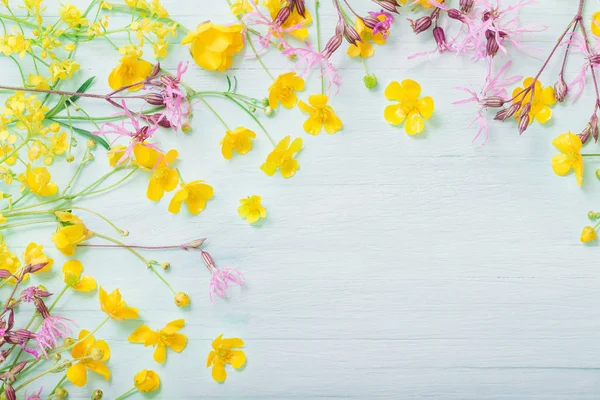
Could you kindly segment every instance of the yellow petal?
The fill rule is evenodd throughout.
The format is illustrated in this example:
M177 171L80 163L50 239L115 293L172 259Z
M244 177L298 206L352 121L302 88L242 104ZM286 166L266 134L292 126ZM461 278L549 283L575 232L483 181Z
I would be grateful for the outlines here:
M173 350L177 352L181 352L186 347L187 343L187 338L184 334L175 333L169 337L169 347Z
M424 121L420 114L416 111L412 111L408 116L404 126L406 133L410 135L414 135L419 133L423 131L424 127Z
M558 154L553 156L551 162L553 170L557 175L562 176L568 174L574 165L574 160L572 156L565 154Z
M536 110L535 115L535 119L541 124L545 123L546 122L551 119L552 115L552 110L546 105L539 107L539 110Z
M185 324L185 320L183 319L180 319L169 322L162 330L161 328L161 333L170 334L172 334L178 332Z
M402 99L403 92L402 87L397 81L392 81L386 88L384 93L386 98L389 100L397 101L401 101Z
M419 83L415 81L410 79L402 80L402 88L403 94L407 100L415 100L419 98L421 91L421 87Z
M577 181L579 186L582 186L583 182L583 174L584 166L583 157L579 154L576 160L573 165L573 168L575 172Z
M87 361L86 363L86 367L92 371L93 371L99 374L104 377L105 381L109 379L111 375L109 368L104 364L100 362L91 360L93 361Z
M215 381L221 383L225 381L226 379L227 374L225 370L225 365L219 360L215 360L212 370L212 376Z
M62 269L63 277L70 274L75 276L79 278L84 268L81 262L77 260L70 260L64 263Z
M546 87L542 90L542 100L543 104L547 105L551 105L555 104L556 100L555 94L554 87L550 86Z
M166 359L166 348L164 344L160 343L156 346L156 349L153 355L154 360L159 363L164 363Z
M307 119L303 125L303 129L304 129L306 133L313 135L317 135L321 132L323 124L321 120L316 116L312 116Z
M244 352L240 350L232 350L231 352L232 354L231 363L234 368L238 369L242 367L243 367L246 362L246 357Z
M595 12L592 17L592 21L591 28L592 33L597 36L600 36L600 12Z
M77 291L85 292L89 292L95 290L97 286L97 284L94 278L90 276L83 276L79 281L78 283L72 286L73 289Z
M424 119L429 119L433 113L434 109L434 102L432 98L428 96L421 98L418 102L418 108L419 112Z
M328 96L324 94L317 94L309 96L309 103L314 107L322 107L326 105L328 101Z
M582 144L581 139L576 135L572 133L568 132L560 135L553 139L552 144L560 151L566 154L570 154L577 153L581 150Z
M399 103L394 105L390 105L385 108L384 113L384 117L387 122L393 125L399 125L405 120L406 116L405 112L403 108Z
M132 343L144 343L146 335L152 330L149 327L145 325L141 325L132 332L128 338L128 341Z
M244 346L244 342L242 339L238 338L228 338L226 339L222 339L220 345L221 347L230 349L231 348L239 348Z
M102 351L103 355L102 359L98 361L102 362L105 362L109 360L110 356L110 349L107 343L103 340L96 340L90 348L89 352L90 351L94 349L98 349Z
M72 384L76 386L83 387L87 382L87 374L86 369L83 362L77 362L67 369L66 374L67 378Z

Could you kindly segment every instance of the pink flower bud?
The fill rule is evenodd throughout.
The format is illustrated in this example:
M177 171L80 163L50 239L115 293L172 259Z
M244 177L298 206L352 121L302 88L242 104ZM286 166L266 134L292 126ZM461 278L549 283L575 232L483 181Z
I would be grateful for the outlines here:
M160 62L157 62L153 67L150 74L147 78L148 81L156 77L159 73L161 69Z
M516 116L519 118L523 118L525 115L529 115L531 108L531 102L529 102L524 105L519 112L520 113Z
M164 105L164 98L157 93L149 93L144 95L144 100L151 105L160 106Z
M446 49L447 47L446 38L444 30L440 27L438 26L433 29L433 36L435 40L439 50L442 51Z
M13 387L12 386L7 384L4 389L4 394L7 400L17 400L16 393Z
M530 120L529 114L525 114L520 120L518 126L519 134L523 134L529 126Z
M360 36L354 27L347 25L346 25L344 29L343 37L344 35L344 37L350 44L355 45L359 42L363 42Z
M460 8L464 13L468 13L472 8L474 4L474 0L460 0Z
M289 17L291 13L291 10L289 6L288 7L284 7L280 9L278 13L274 19L273 22L276 26L281 26Z
M554 87L555 91L555 96L558 102L564 102L567 96L568 92L568 87L562 75L562 73L559 77L558 81L556 82Z
M397 8L399 5L396 0L373 0L374 4L375 3L384 9L390 12L398 13Z
M490 35L487 40L486 49L487 54L491 56L495 56L499 50L499 44L496 39L495 35Z
M409 19L411 25L414 32L417 34L421 33L427 30L431 27L432 23L432 18L429 16L423 16L414 21Z
M496 108L501 107L504 105L505 101L502 97L498 96L491 96L486 98L480 103L485 107Z
M33 273L37 272L44 268L48 263L49 262L44 262L46 263L42 263L31 265L26 266L26 269L29 271L27 272Z
M381 21L375 17L370 15L369 16L362 18L361 19L365 26L371 30L375 28Z
M201 257L208 269L212 271L216 266L212 257L209 253L203 250L201 250Z
M180 246L182 249L187 250L195 248L199 248L206 240L206 238L201 238L203 239L199 239L193 240Z
M599 132L599 126L598 118L596 114L594 114L591 118L590 122L591 130L592 137L593 137L595 142L599 141L598 140Z
M10 271L4 269L0 269L0 279L5 279L11 277L12 275Z
M322 53L323 54L325 58L328 58L341 46L343 39L342 35L335 35L328 41Z
M516 102L518 103L514 103L509 107L499 111L493 119L503 121L513 116L521 106L522 102Z
M579 134L578 135L583 145L584 144L585 144L591 135L591 127L589 123L588 123L585 129Z
M291 3L292 8L295 8L300 15L304 18L306 18L305 12L305 0L292 0Z
M27 364L27 361L22 361L10 369L10 373L14 375L15 374L17 374L22 371Z
M456 9L451 9L449 10L448 10L447 14L449 18L461 21L461 22L465 20L465 18L464 14L460 11Z

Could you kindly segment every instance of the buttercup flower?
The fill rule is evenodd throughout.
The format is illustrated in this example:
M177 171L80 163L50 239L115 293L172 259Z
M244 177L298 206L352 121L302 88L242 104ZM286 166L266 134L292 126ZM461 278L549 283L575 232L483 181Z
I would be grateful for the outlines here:
M189 305L190 303L190 298L188 294L184 292L177 292L174 299L175 304L179 307L184 307Z
M372 42L378 45L385 44L386 40L383 35L383 32L374 33L371 29L367 28L361 19L357 17L356 24L356 30L362 40L363 41L356 41L355 44L350 44L346 53L351 57L355 57L359 56L363 58L367 58L373 56L375 52Z
M600 12L595 12L592 16L591 30L594 35L599 36L600 36Z
M301 150L303 142L301 138L297 138L290 144L290 136L288 135L278 143L274 150L269 154L265 162L260 167L267 175L272 176L279 169L283 178L289 178L295 175L295 174L299 168L299 164L297 160L292 157Z
M597 239L597 233L594 228L590 226L587 226L583 228L580 239L583 243L591 242Z
M81 262L77 260L69 260L63 265L62 270L62 279L66 285L77 291L87 292L92 291L96 289L97 284L94 278L86 275L82 276L82 273L84 268Z
M53 264L54 260L46 255L43 251L43 246L32 242L27 245L25 252L23 254L23 260L25 265L47 264L43 268L36 272L45 272L50 271Z
M138 317L138 309L127 306L124 300L122 300L119 289L115 289L110 295L101 287L99 289L99 298L102 311L109 315L113 320L119 320L134 319Z
M169 165L173 163L178 156L178 152L172 149L165 153L153 147L138 143L133 148L134 160L136 164L145 169L151 171L161 165Z
M285 73L278 76L269 88L269 106L274 109L278 108L279 104L289 109L293 108L297 102L297 97L295 92L303 90L305 85L304 79L298 76L296 72L288 72L290 73Z
M232 158L234 149L240 155L248 153L252 148L252 141L256 136L255 132L243 127L238 127L232 131L226 131L226 134L221 141L221 149L223 157L228 160Z
M180 188L175 194L170 203L168 208L169 212L176 214L180 211L182 203L186 203L189 211L191 214L196 215L203 211L206 206L206 202L212 198L214 192L212 187L200 180L196 180L188 183L183 183Z
M168 347L177 352L181 352L185 347L187 343L187 337L180 333L176 333L184 326L185 322L183 319L179 319L170 322L159 331L153 331L147 325L142 325L139 327L129 336L128 341L132 343L143 343L145 347L152 346L156 347L154 354L154 360L160 363L164 363L166 360L166 348Z
M40 197L47 197L52 196L57 193L58 189L57 184L51 181L51 176L47 168L43 167L38 167L32 168L28 166L25 173L20 175L18 179L23 183L22 188L28 188L30 192Z
M244 39L242 34L243 24L223 25L216 25L209 21L198 25L197 31L190 31L180 44L190 44L190 52L195 62L202 68L211 71L218 70L222 72L229 68L232 64L232 57L237 53L241 51L244 45Z
M414 135L423 131L424 127L424 121L430 118L434 110L434 102L432 98L428 96L420 98L421 90L419 83L409 79L403 80L401 84L395 81L391 82L385 90L385 95L388 100L398 101L398 104L387 106L384 112L384 117L389 124L398 125L405 122L404 127L407 134Z
M314 136L320 133L324 127L327 134L332 134L342 129L342 122L335 113L332 107L328 105L328 96L323 94L310 95L308 101L309 99L310 106L301 100L298 104L299 109L310 116L303 125L304 131Z
M167 165L163 163L155 168L150 178L146 194L147 198L152 201L159 201L164 195L164 191L169 192L175 189L179 181L179 176L176 170L167 166Z
M60 226L51 238L57 249L66 256L70 256L74 254L76 246L86 240L93 236L93 232L87 229L84 223L77 217L71 213L67 212L54 212L59 221Z
M241 350L234 350L234 348L239 348L244 346L243 340L238 338L233 338L223 339L223 333L213 341L212 346L213 350L209 354L207 360L207 368L212 365L212 376L215 381L221 383L225 381L227 376L225 368L226 364L231 364L233 368L239 369L243 367L246 362L246 354Z
M563 154L557 154L552 157L552 167L555 173L560 176L564 176L572 170L574 170L579 185L581 186L583 182L583 175L584 165L583 158L580 152L582 146L582 142L578 135L568 132L557 136L551 143Z
M87 382L87 370L93 371L103 376L105 380L109 379L111 374L109 369L105 364L110 357L110 349L107 343L103 340L95 340L94 336L87 330L83 330L79 333L78 340L83 340L76 344L71 351L71 355L74 360L73 365L68 368L66 372L67 379L73 384L80 387L84 386Z
M542 124L550 120L552 116L552 111L549 106L554 105L556 101L554 90L552 86L543 87L540 81L536 80L533 92L533 100L531 90L526 94L519 94L524 88L518 87L513 91L512 95L514 98L513 103L523 102L521 108L515 113L515 117L518 121L520 119L520 115L524 107L531 101L531 107L529 113L529 123L531 124L535 118L540 124ZM533 77L528 77L523 82L523 86L526 88L530 86L533 82Z
M266 217L267 213L266 209L261 205L261 197L257 195L254 195L249 197L240 199L241 204L238 208L238 213L242 218L246 219L248 223L255 223L260 219Z
M150 74L152 72L153 66L150 62L140 59L140 54L131 54L129 55L125 55L120 61L119 65L113 69L109 75L108 80L109 86L114 90L140 82L145 80ZM140 89L144 86L140 84L128 88L129 91L135 91Z
M152 392L156 390L160 387L160 379L157 373L151 370L142 370L135 375L134 380L134 385L138 390L140 392Z

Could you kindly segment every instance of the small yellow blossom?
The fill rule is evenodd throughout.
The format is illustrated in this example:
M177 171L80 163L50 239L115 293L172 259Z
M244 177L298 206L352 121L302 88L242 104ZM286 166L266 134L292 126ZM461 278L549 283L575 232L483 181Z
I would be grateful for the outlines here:
M82 275L84 267L80 261L76 260L70 260L63 264L62 271L62 279L67 286L71 287L74 291L89 292L96 289L97 284L94 278L86 275Z
M238 338L233 338L223 339L223 333L213 341L212 346L213 350L209 354L207 360L207 368L212 365L212 376L215 381L221 383L225 381L227 376L225 368L226 364L231 364L233 368L238 369L243 367L246 362L246 354L241 350L234 350L234 348L239 348L244 346L243 340Z
M536 80L533 92L533 101L532 98L532 93L531 89L526 95L518 94L524 90L520 87L515 88L512 94L514 98L513 103L522 102L520 109L515 114L515 118L519 121L519 116L524 106L531 101L531 108L529 112L529 124L533 123L534 119L542 124L550 120L552 116L552 111L549 106L554 105L556 101L554 90L552 86L543 87L541 82ZM526 88L532 84L534 78L530 77L523 80L523 87Z
M110 359L110 349L107 343L103 340L95 340L94 336L87 330L83 330L79 332L78 341L71 350L71 355L73 359L73 364L67 368L66 376L69 381L76 386L83 387L87 382L87 370L93 371L99 374L107 381L111 375L109 368L104 364Z
M257 195L254 195L249 197L240 199L240 204L241 204L238 208L238 214L243 218L250 224L257 222L258 220L267 216L267 212L265 208L261 205L261 197Z
M145 347L152 346L156 347L153 357L159 363L164 363L166 360L166 348L168 347L177 352L181 352L187 345L187 337L180 333L176 333L184 326L185 322L183 319L179 319L170 322L159 331L153 331L147 325L142 325L139 327L129 336L128 341L132 343L143 343Z
M12 275L17 275L18 272L21 266L21 262L15 254L11 252L5 242L0 239L0 269L9 271ZM17 280L12 276L8 281L9 283L14 284Z
M266 161L260 167L267 175L272 176L279 169L283 178L289 178L295 175L295 174L299 168L299 164L297 160L292 157L301 150L303 142L301 138L297 138L290 144L290 136L287 136L280 141L272 152L267 157Z
M49 143L50 149L53 154L60 155L64 153L68 150L69 146L68 136L66 132L61 132L59 133L55 133L50 139Z
M7 56L11 56L13 54L18 54L21 59L23 59L27 53L31 51L31 41L25 37L22 33L17 33L15 34L8 34L0 35L0 52Z
M184 292L177 292L174 299L175 303L178 307L185 307L189 305L190 303L190 298L188 294Z
M182 183L181 187L175 194L170 203L168 208L169 212L176 214L180 211L182 203L186 203L189 211L191 214L196 215L205 209L207 201L213 197L214 192L212 187L201 180L198 180L187 183Z
M168 54L168 49L169 43L162 38L159 38L153 45L153 49L155 58L159 59L161 58L165 58Z
M36 272L45 272L50 271L53 264L54 260L46 255L43 251L43 246L32 242L27 245L25 252L23 254L23 261L25 265L29 265L46 264L43 268Z
M386 40L383 36L382 31L374 35L373 36L372 29L367 28L361 19L357 18L355 26L357 32L363 41L357 41L356 44L350 44L346 53L351 57L355 57L359 56L363 58L367 58L373 56L375 52L372 42L378 45L385 44ZM380 17L385 19L385 16Z
M232 4L231 5L231 10L234 16L240 16L245 14L254 10L252 3L256 5L257 4L257 0L234 0Z
M391 82L385 90L385 95L388 100L397 101L400 103L394 105L390 105L385 108L384 117L389 124L398 125L405 122L404 127L407 134L414 135L423 131L425 125L423 121L430 118L434 110L434 102L432 98L428 96L420 98L421 90L421 86L415 81L409 79L403 80L401 84L395 81Z
M160 2L160 0L152 0L152 2L150 8L151 13L155 15L159 18L166 18L170 15Z
M49 89L49 86L48 79L40 75L36 75L30 74L28 76L28 85L36 89L47 90Z
M583 182L583 177L584 163L583 158L580 152L582 146L582 142L578 135L568 132L557 136L551 143L563 154L557 154L552 157L552 167L555 173L560 176L565 176L572 170L574 170L578 184L581 186Z
M221 142L221 148L223 157L228 160L232 158L234 149L240 155L248 153L252 148L252 141L256 136L255 132L243 127L238 127L232 131L227 131Z
M99 289L99 298L102 311L109 315L113 320L119 320L134 319L138 317L138 309L127 306L125 302L122 298L119 289L115 289L112 293L108 294L101 286Z
M170 150L166 153L152 147L140 143L135 145L133 151L135 159L135 163L141 167L151 171L152 170L161 165L171 165L176 159L179 153L175 150Z
M278 76L269 88L269 106L274 109L278 108L279 104L289 109L293 108L297 102L296 92L304 90L305 84L304 80L295 73L297 72L288 72L290 73L285 73Z
M73 28L77 28L81 26L88 26L88 20L82 16L82 12L75 6L67 2L59 9L59 14L63 21Z
M159 201L164 195L165 191L169 192L175 189L179 182L179 176L176 170L167 166L167 165L163 163L155 168L150 178L146 193L147 198L152 201Z
M581 236L580 238L581 242L586 243L591 242L597 239L597 233L595 229L593 227L589 226L585 226L582 231Z
M125 149L126 151L127 146L123 145L116 145L108 152L107 153L107 157L109 161L109 166L113 167L117 166L118 163L125 154Z
M140 59L136 56L127 55L121 59L119 65L113 69L109 75L108 80L109 85L114 91L122 87L134 84L142 81L148 77L152 71L153 66L150 62ZM144 86L142 84L130 87L128 91L135 91L140 89Z
M139 392L152 392L157 390L160 386L160 379L157 373L151 370L142 370L135 375L134 380L134 385Z
M74 72L78 71L80 66L76 62L71 59L65 59L65 60L53 62L49 67L50 77L53 84L60 79L65 80L63 79L71 78Z
M84 223L76 216L68 212L56 212L55 214L59 220L60 226L54 234L53 234L51 239L59 251L66 256L70 256L74 254L76 246L86 240L93 236L93 232L87 229Z
M303 126L304 131L312 135L318 135L324 129L328 134L332 134L342 129L342 122L335 113L333 109L328 103L328 96L323 94L310 95L308 99L310 106L301 100L298 104L300 110L309 115Z
M32 168L28 166L24 174L19 175L19 179L23 184L23 188L28 188L30 192L40 197L47 197L52 196L57 193L58 189L57 184L51 181L51 176L47 168L43 167L38 167Z
M223 25L216 25L211 22L206 22L199 25L195 31L190 31L181 43L182 45L189 44L192 57L201 68L211 71L218 70L222 72L231 67L234 55L241 51L244 45L244 39L242 34L243 24Z

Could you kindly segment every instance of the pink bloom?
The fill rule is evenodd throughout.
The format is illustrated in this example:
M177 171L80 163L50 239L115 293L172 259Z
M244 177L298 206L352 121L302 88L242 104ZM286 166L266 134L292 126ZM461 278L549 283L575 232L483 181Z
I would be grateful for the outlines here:
M36 335L35 339L38 345L40 351L47 359L48 357L46 350L49 350L59 345L59 340L72 336L72 332L69 325L72 321L68 319L56 316L49 316L44 318L40 331Z
M134 146L140 143L158 150L156 146L152 144L144 143L150 138L151 138L158 129L159 120L150 126L146 125L142 126L141 127L138 114L133 114L126 105L125 101L122 101L123 115L129 117L129 121L123 118L120 125L114 123L108 122L102 125L100 131L91 132L95 135L108 134L114 134L118 136L113 143L120 137L126 137L130 138L130 143L125 150L123 156L119 159L118 164L125 162L132 155Z
M283 54L290 56L295 56L299 58L295 66L299 76L304 77L310 72L310 70L318 66L320 73L328 82L328 90L331 91L332 85L336 85L338 92L341 85L342 79L338 71L329 60L325 54L313 50L308 42L306 42L306 48L294 48L290 47L284 50ZM305 66L300 72L299 69L303 62Z
M571 99L573 100L578 98L582 93L586 83L586 76L588 71L592 68L600 68L598 62L599 56L590 52L582 35L573 32L568 39L561 44L569 46L571 50L576 50L582 53L586 57L586 61L581 67L579 72L573 80L568 85L568 89L571 94Z
M37 393L32 393L31 395L27 395L27 392L25 392L23 400L43 400L41 396L41 393L43 389L41 387Z
M187 63L179 62L177 69L177 73L175 77L168 75L161 75L158 81L151 82L146 87L156 91L146 99L150 104L157 105L165 105L165 111L163 112L164 118L152 118L151 121L162 126L172 127L175 130L179 129L188 118L190 114L190 104L186 95L180 87L181 78L187 70Z
M384 19L379 21L372 29L372 33L375 34L382 33L383 39L387 39L391 25L394 21L394 18L391 13L382 10L379 12L369 12L369 15L373 17L378 20L380 16L384 16Z
M225 267L221 269L217 268L211 256L208 252L201 250L201 256L206 266L212 274L209 286L209 296L212 303L214 303L213 295L216 295L222 298L226 297L226 290L232 285L238 285L240 286L245 284L245 279L242 273L233 268Z
M283 28L280 22L272 19L261 12L258 6L249 2L253 5L254 10L244 15L242 19L246 24L248 26L262 25L267 27L267 33L264 35L259 35L258 40L260 47L258 52L260 53L266 50L270 45L273 38L277 39L282 48L290 48L289 44L284 40L284 34L292 32L302 27L302 23L299 23L293 26L287 28Z

